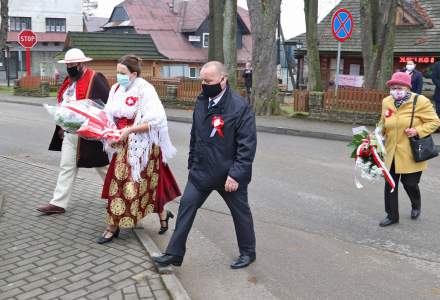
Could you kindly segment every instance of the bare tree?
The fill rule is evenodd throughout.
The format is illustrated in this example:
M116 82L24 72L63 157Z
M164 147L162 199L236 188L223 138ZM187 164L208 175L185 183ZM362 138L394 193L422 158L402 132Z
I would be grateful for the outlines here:
M224 61L226 67L228 71L229 76L228 81L231 88L235 89L237 84L237 0L225 0L224 15L224 34L223 39Z
M395 29L396 12L397 8L398 0L360 0L361 33L362 53L363 57L365 80L365 88L384 89L386 80L388 80L393 71L393 56Z
M209 0L209 39L208 60L212 61L213 60L224 62L223 43L223 32L224 24L223 20L225 0Z
M3 62L4 54L3 48L4 50L6 47L8 28L8 0L0 0L0 16L1 20L0 31L0 61Z
M86 16L91 16L93 15L93 11L97 9L98 5L98 1L96 0L82 0L83 8L83 15Z
M252 48L253 76L253 87L251 97L251 102L257 114L262 115L278 114L280 110L279 103L276 98L278 93L276 65L277 50L276 43L276 32L280 10L281 0L247 0L251 20L252 42L253 46Z
M310 88L313 91L322 91L321 74L320 66L319 45L317 28L318 8L318 0L304 0L304 6L306 26L306 39L307 49L308 65L309 75L308 73Z

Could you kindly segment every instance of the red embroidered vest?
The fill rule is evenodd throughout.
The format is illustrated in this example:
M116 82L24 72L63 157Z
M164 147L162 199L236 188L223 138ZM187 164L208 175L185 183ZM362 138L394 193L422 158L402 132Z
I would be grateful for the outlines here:
M77 100L87 99L89 97L91 86L92 88L92 82L96 73L96 72L90 69L86 69L83 75L76 83L76 96ZM57 97L58 103L61 103L63 99L63 95L66 90L72 83L71 79L68 77L66 77L57 94Z

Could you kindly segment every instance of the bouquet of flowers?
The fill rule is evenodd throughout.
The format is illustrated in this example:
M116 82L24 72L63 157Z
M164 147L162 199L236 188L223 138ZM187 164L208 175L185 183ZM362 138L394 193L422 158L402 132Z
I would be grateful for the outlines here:
M67 132L76 134L83 138L95 140L110 140L116 142L119 140L121 133L114 124L110 124L104 109L104 104L87 99L65 103L55 106L45 104L44 106L49 113L53 116L56 123Z
M393 191L395 187L395 182L387 169L383 160L386 153L385 148L383 143L384 139L382 135L382 127L378 126L372 133L366 127L362 126L360 127L353 128L353 137L352 141L348 146L352 148L353 150L351 157L355 159L355 172L361 172L360 173L362 178L370 182L377 182L382 176L389 183ZM357 188L362 188L363 186L359 181L355 173L355 184Z

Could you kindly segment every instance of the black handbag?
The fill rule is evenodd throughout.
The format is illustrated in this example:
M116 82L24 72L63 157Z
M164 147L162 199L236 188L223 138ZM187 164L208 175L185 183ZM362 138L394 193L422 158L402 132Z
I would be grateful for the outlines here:
M415 162L420 162L428 160L439 155L439 154L435 147L434 141L431 135L422 138L416 137L411 137L409 138L412 151ZM417 103L417 99L419 95L416 95L413 104L412 114L411 119L410 128L412 128L413 121L415 112L415 108Z

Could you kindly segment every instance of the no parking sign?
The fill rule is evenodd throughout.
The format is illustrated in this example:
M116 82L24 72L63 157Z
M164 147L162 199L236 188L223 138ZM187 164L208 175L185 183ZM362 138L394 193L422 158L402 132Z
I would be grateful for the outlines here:
M336 73L335 84L335 88L337 92L339 84L340 59L341 53L341 43L344 42L352 36L353 29L354 25L352 14L345 8L341 8L336 11L333 15L331 24L333 36L338 42L337 66Z

